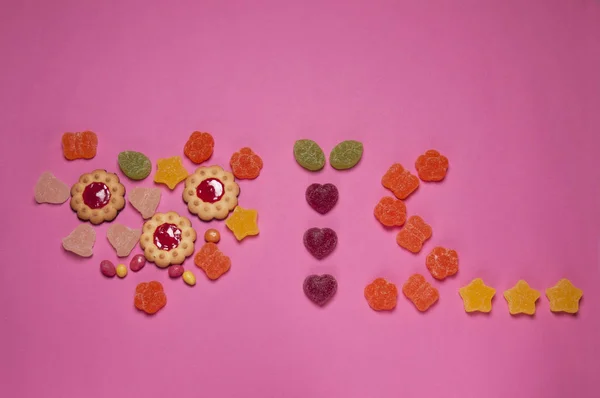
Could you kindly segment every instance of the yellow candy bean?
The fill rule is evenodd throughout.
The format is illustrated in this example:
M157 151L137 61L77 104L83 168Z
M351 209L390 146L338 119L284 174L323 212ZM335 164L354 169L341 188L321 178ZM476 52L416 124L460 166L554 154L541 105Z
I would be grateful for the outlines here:
M194 286L196 283L196 279L194 275L191 271L188 270L183 273L182 277L185 283L191 286Z
M122 264L119 264L116 268L116 273L119 278L123 278L127 275L128 271L126 266Z

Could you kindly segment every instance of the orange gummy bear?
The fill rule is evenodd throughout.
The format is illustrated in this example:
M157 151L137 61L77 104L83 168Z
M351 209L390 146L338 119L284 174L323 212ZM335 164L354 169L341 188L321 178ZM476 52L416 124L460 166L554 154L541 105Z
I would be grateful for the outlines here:
M97 149L98 141L97 135L94 132L88 131L73 133L68 132L63 134L62 141L63 154L67 160L84 159L91 159L95 157Z
M196 164L199 164L207 160L212 156L214 147L214 139L210 133L194 131L184 146L184 153L190 160Z
M406 220L406 206L402 201L389 196L387 197L383 197L376 206L374 212L375 217L385 226L389 227L396 226L402 226Z
M382 178L382 185L386 188L390 189L398 199L405 199L419 187L419 179L407 170L405 170L401 164L396 163L391 166Z
M421 180L429 182L435 182L443 180L445 178L449 165L448 159L435 150L427 150L424 155L419 156L415 164L419 177Z
M370 284L365 287L364 294L369 305L372 309L377 311L386 310L391 310L395 308L397 303L398 291L396 285L382 278L377 278Z
M245 147L240 150L240 151L233 154L230 161L230 166L235 177L239 179L254 179L258 177L263 166L263 162L260 156L253 152L251 148Z
M134 300L134 304L137 309L145 312L148 314L154 314L166 305L167 300L161 283L157 281L153 281L146 283L146 282L138 284L136 288Z
M444 248L445 247L435 247L427 257L426 260L426 267L435 279L442 280L449 276L455 275L458 271L458 255L456 251Z
M413 274L403 286L402 291L407 298L412 301L415 306L419 311L424 312L439 299L439 293L437 289L432 286L429 282L427 282L424 276L419 274Z
M226 256L220 251L215 243L209 242L203 245L194 258L194 263L205 272L208 278L212 280L216 280L230 269L231 265L230 258Z
M429 239L432 235L432 228L427 224L424 221L420 216L411 216L404 227L398 234L396 240L398 245L413 253L419 253L425 241Z

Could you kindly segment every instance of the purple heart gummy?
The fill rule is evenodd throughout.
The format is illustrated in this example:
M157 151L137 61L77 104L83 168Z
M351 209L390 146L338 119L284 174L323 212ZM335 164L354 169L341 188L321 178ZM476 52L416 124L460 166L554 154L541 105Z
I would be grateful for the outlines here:
M313 209L321 214L326 214L335 206L339 198L339 194L336 186L330 183L322 184L314 183L307 187L305 196L308 203Z
M322 275L310 275L304 280L303 287L304 293L311 301L320 306L325 305L335 294L337 290L337 280L331 275L326 274Z
M304 234L303 240L306 248L315 258L322 259L332 253L337 244L337 236L336 232L329 228L309 228Z

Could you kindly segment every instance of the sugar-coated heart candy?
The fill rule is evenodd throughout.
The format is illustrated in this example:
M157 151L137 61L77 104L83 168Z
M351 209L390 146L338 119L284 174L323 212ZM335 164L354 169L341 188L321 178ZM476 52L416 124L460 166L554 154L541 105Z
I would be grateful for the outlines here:
M316 259L323 259L333 252L337 244L337 235L335 231L329 228L309 228L304 234L303 240L306 248Z
M305 196L308 203L314 210L321 214L325 214L332 210L338 201L339 195L337 187L333 184L329 183L323 184L314 183L307 187Z
M90 257L93 253L93 248L96 238L96 231L88 224L81 224L73 230L69 235L62 240L62 244L64 249L82 257Z
M67 201L70 197L70 187L49 172L44 172L40 177L35 187L35 199L37 203L61 204Z
M310 275L305 278L303 285L303 289L305 294L311 301L320 306L325 305L335 294L337 290L337 280L331 275L325 274L323 275Z

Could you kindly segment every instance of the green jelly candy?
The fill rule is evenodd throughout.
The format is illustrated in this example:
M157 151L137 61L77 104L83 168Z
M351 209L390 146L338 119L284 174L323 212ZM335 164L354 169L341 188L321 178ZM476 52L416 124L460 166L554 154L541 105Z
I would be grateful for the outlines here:
M294 146L294 156L297 162L304 168L311 171L317 171L323 168L325 164L325 156L323 151L316 142L307 139L297 140Z
M139 152L131 151L125 151L118 154L118 163L121 170L127 177L133 180L142 180L149 176L152 168L151 162L147 156Z
M347 140L340 143L331 150L329 161L332 167L339 170L349 169L355 166L361 159L363 152L363 144L360 142L351 140Z

